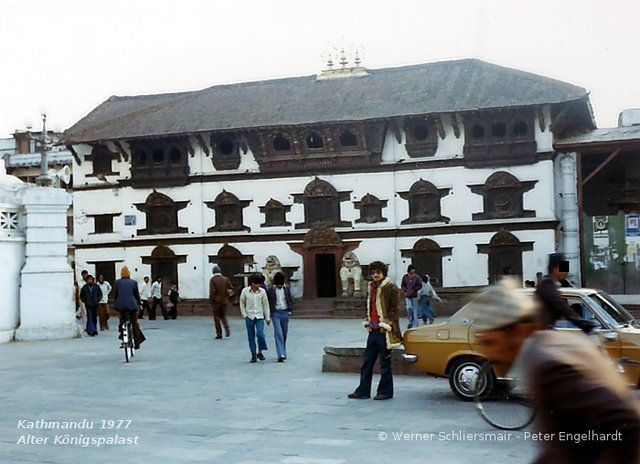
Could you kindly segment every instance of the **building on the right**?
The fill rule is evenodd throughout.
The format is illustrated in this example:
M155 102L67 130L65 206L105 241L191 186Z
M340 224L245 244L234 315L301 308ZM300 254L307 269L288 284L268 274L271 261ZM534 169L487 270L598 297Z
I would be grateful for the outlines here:
M640 109L627 109L620 114L617 127L595 129L588 132L554 141L554 149L560 153L559 159L574 160L576 169L577 200L579 215L577 219L580 250L580 273L583 286L600 288L615 296L618 301L627 306L637 306L640 310Z

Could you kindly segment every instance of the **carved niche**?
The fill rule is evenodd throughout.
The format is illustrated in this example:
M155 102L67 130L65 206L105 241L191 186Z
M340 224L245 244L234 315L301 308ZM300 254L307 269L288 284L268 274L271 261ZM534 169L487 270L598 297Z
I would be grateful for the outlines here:
M215 226L211 227L206 231L211 232L251 230L250 228L243 225L243 209L247 207L251 202L251 200L240 200L233 194L223 190L216 198L214 202L204 202L207 206L215 211Z
M174 233L183 233L189 230L184 227L179 227L178 218L178 211L186 207L189 202L185 201L175 202L167 196L154 190L147 198L144 204L135 204L136 208L146 214L146 228L138 231L139 235L165 234Z
M489 176L484 185L470 185L469 188L474 193L483 196L484 208L484 212L473 213L472 220L498 219L524 217L535 217L535 210L523 210L523 194L532 189L537 181L527 181L521 182L513 175L504 171L499 171Z
M404 124L404 129L406 137L405 145L407 152L410 157L425 157L434 156L436 152L438 140L437 136L436 123L434 118L426 118L417 118L405 119Z
M216 170L229 170L238 169L241 161L240 156L240 141L237 135L233 134L212 134L210 141L213 154L212 159L213 164Z
M517 110L497 110L473 112L464 115L464 126L465 136L464 155L465 165L472 168L479 167L492 167L534 163L537 149L534 128L534 110L529 107Z
M400 197L409 202L409 217L400 223L403 224L409 224L439 222L449 222L449 218L441 215L440 199L449 193L450 188L444 188L438 189L430 182L421 179L412 185L408 192L399 192Z
M430 281L434 287L438 287L442 286L443 279L442 264L442 257L451 256L452 248L442 248L434 241L428 238L424 238L417 241L411 249L407 250L401 250L401 256L410 258L413 265L416 266L417 272L421 275L427 274L430 278Z
M265 222L260 227L266 227L287 226L292 224L286 220L286 215L291 209L290 205L285 206L280 202L274 199L270 199L265 205L260 207L260 212L265 215Z
M129 142L132 154L131 169L131 185L135 188L139 188L159 186L175 186L186 185L188 181L189 171L187 151L193 151L186 137L169 137L171 138L134 141Z
M346 227L352 224L347 221L341 221L340 210L340 202L349 200L350 191L345 191L339 192L329 183L316 177L316 178L305 187L303 194L294 194L294 203L301 203L304 205L305 221L294 226L298 229L303 228L310 228L321 225L325 226L342 227Z
M369 122L357 124L325 125L308 127L281 128L268 132L260 131L247 134L247 141L258 163L262 172L318 171L367 167L380 163L384 139L387 128L387 122Z
M242 274L244 271L244 265L247 264L253 263L253 255L244 255L237 249L225 242L222 247L218 250L217 255L209 255L209 263L218 264L221 270L221 273L230 279L233 285L236 290L242 289L244 282ZM240 294L236 291L236 296Z
M93 172L89 175L93 176L105 175L114 175L119 174L112 171L112 161L121 158L119 154L111 151L104 145L99 144L92 147L91 154L85 156L85 159L92 162Z
M489 244L481 244L477 245L478 253L488 254L488 283L492 284L499 280L502 276L507 274L511 275L522 276L522 251L533 251L533 242L521 242L518 238L508 231L501 230L492 237Z
M387 222L387 218L382 216L382 208L387 207L388 200L380 200L375 196L368 193L362 197L360 201L354 202L354 208L360 211L360 218L355 221L357 223L368 223Z

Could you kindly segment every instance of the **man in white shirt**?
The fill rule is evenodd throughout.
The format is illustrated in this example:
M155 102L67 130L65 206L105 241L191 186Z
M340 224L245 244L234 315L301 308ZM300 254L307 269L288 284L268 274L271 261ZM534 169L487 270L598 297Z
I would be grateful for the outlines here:
M100 331L109 330L108 322L109 316L109 312L108 297L110 292L112 288L109 282L105 281L104 277L102 274L98 276L98 281L97 283L100 288L102 293L102 297L98 305L98 314L100 327Z
M138 319L143 319L144 312L146 308L146 311L150 318L151 313L150 310L149 301L151 297L151 286L149 283L149 276L144 276L143 280L144 282L140 287L139 291L141 302L141 309L138 316Z
M160 275L150 288L151 296L153 300L151 309L149 313L149 320L156 320L156 309L159 304L160 306L164 320L168 320L169 318L168 314L164 305L162 297L162 278Z
M255 275L250 278L250 286L243 289L239 299L240 311L245 320L251 354L250 362L255 363L257 359L266 360L262 352L268 350L264 333L264 320L269 325L271 324L269 303L266 291L260 287L262 280L261 276ZM258 340L258 351L256 354L256 335Z

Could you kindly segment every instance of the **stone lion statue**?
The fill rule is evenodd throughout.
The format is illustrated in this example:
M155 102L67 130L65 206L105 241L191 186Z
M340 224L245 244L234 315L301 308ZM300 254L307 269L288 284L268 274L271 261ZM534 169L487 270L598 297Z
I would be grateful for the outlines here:
M343 290L342 297L350 297L348 296L358 297L362 297L362 270L358 258L353 252L350 251L344 254L340 271L340 276Z
M273 284L273 279L274 275L278 272L283 272L279 259L273 255L269 255L265 261L265 265L262 269L262 273L265 279L265 285L269 286Z

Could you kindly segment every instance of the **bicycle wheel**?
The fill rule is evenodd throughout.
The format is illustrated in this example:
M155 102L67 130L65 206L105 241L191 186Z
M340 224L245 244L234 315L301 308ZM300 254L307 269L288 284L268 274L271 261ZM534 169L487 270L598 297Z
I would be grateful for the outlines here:
M492 426L502 430L519 430L531 424L536 414L536 410L532 403L526 395L526 392L520 388L512 381L496 381L491 392L480 392L474 396L474 402L482 418ZM487 362L483 366L478 377L481 377L492 373L493 367L491 363Z
M134 345L133 334L132 323L129 321L127 325L127 330L129 334L129 343L128 347L130 351L130 357L134 357Z
M129 335L128 326L127 328L127 323L126 321L122 324L121 328L122 338L122 342L121 347L124 349L125 361L127 364L129 361L129 350L128 352L130 338Z

